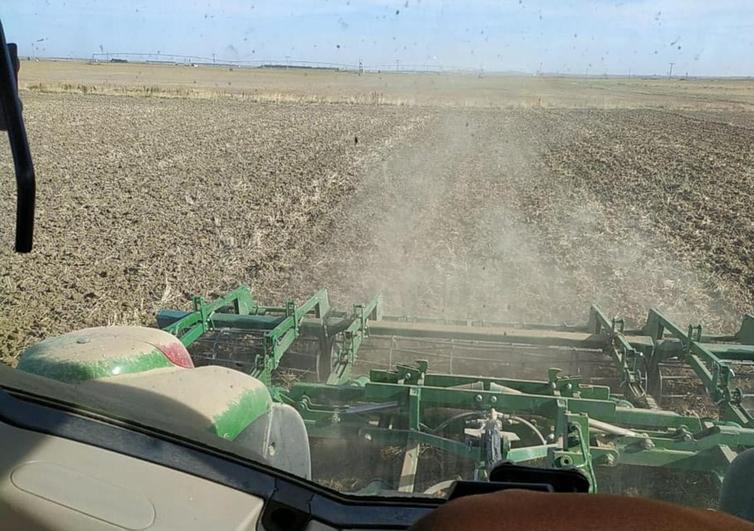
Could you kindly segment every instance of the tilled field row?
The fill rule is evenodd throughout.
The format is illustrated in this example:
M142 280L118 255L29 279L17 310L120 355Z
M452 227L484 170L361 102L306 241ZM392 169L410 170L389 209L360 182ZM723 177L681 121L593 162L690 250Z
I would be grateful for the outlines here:
M39 204L36 251L29 257L11 255L9 243L2 248L0 344L7 361L31 341L79 327L119 322L153 324L153 311L159 306L187 306L189 293L216 294L241 282L251 283L262 300L278 301L326 286L341 307L383 292L389 312L526 321L582 321L592 301L638 322L651 305L665 309L684 326L688 320L728 328L751 305L750 216L744 207L751 198L752 129L723 121L658 111L520 110L476 110L358 105L258 104L220 100L157 99L67 94L36 94L26 97L26 115L39 176ZM5 178L0 199L5 212L13 211L13 182ZM9 242L12 219L8 215L0 221ZM0 162L7 175L11 164L5 152Z
M217 294L242 282L252 282L260 297L302 296L305 288L284 281L287 272L306 266L332 226L338 223L359 181L362 166L385 153L407 132L422 125L426 112L384 107L377 112L369 106L307 105L252 105L230 102L73 95L26 95L25 113L38 175L38 205L35 250L29 257L11 254L12 215L0 219L7 242L2 248L0 345L7 360L32 341L80 327L116 323L154 323L154 309L167 305L185 306L191 293ZM0 161L4 175L0 197L4 212L14 211L14 187L9 154L3 149ZM273 271L282 284L275 285L265 281Z
M604 206L598 223L608 232L623 229L623 245L638 250L630 283L651 283L646 295L657 297L648 304L665 305L679 319L710 325L716 329L733 329L744 312L751 311L754 292L754 215L749 207L754 192L754 116L739 112L731 122L724 116L682 115L658 111L548 112L548 119L563 125L548 128L542 133L545 138L555 132L556 139L544 153L546 163L559 177L565 188L579 191ZM673 269L666 272L652 270L662 255Z
M383 291L390 311L520 321L578 322L585 319L590 303L599 303L610 313L620 314L636 323L643 322L650 307L659 307L684 324L701 322L714 328L733 328L749 306L745 279L726 274L719 255L697 246L693 253L685 231L698 230L699 239L724 239L717 226L713 231L681 226L687 217L698 215L693 201L673 209L666 205L676 201L665 172L679 165L676 151L653 146L659 133L678 142L704 143L708 130L677 129L672 115L669 129L661 133L665 112L520 111L467 111L443 112L408 145L394 153L386 165L374 169L354 204L352 220L340 226L333 242L347 242L357 253L323 255L327 268L312 270L312 279L334 279L328 285L347 286L351 298ZM748 170L740 148L743 129L732 126L726 152L724 137L711 141L707 149L687 149L676 186L711 189L722 170L726 181L746 180ZM717 221L742 214L726 210L723 191L709 191L719 197ZM612 129L633 133L625 140L614 135ZM746 196L749 182L735 192ZM722 244L732 249L737 235ZM721 124L708 125L724 136Z

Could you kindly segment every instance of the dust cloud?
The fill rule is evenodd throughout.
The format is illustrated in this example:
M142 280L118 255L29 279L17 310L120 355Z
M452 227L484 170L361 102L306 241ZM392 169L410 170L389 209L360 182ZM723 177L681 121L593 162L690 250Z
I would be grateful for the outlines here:
M427 115L420 125L406 129L380 158L364 168L357 194L341 227L332 234L332 246L314 273L319 285L326 285L337 300L346 303L365 301L381 292L387 314L519 322L584 323L591 303L599 304L610 314L619 314L641 325L650 307L660 307L683 325L705 318L714 325L729 324L736 319L716 289L718 281L681 262L652 231L651 220L637 212L615 211L587 190L572 189L566 172L547 164L546 153L567 134L568 124L544 110L443 110Z

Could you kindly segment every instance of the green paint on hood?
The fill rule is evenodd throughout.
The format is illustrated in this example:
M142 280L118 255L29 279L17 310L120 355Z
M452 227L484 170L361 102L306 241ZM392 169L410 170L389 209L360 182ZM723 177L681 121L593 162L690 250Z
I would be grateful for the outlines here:
M222 413L214 418L211 430L221 437L232 440L234 439L255 420L259 417L270 411L272 403L270 394L266 387L261 383L247 391L236 401L229 403L229 407Z
M68 383L78 383L90 380L115 376L123 374L136 373L161 368L174 367L163 353L157 349L128 357L116 358L103 358L99 360L75 361L67 361L53 356L41 349L27 351L21 358L16 369Z

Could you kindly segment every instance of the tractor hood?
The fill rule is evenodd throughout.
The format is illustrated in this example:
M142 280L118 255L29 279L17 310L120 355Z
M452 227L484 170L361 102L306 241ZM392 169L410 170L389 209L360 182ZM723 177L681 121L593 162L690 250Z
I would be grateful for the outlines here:
M213 366L194 368L188 351L175 337L164 331L149 328L120 326L85 329L45 340L31 347L22 354L17 369L53 379L146 409L157 409L173 419L200 427L226 439L234 439L255 420L271 410L272 400L266 387L257 380L234 370Z
M22 353L16 370L10 369L10 385L2 377L0 386L40 395L131 424L152 428L224 449L221 439L233 441L232 452L304 478L311 477L310 449L303 419L292 406L273 403L269 390L260 380L235 370L218 366L194 367L190 354L176 337L164 331L141 327L101 327L81 330L42 341Z

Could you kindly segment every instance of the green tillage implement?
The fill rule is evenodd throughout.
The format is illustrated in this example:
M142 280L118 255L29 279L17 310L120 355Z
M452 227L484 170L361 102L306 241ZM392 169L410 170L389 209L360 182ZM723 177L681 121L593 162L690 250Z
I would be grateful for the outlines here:
M734 377L732 363L754 363L754 317L747 315L736 335L706 336L699 325L685 331L653 309L642 329L626 330L621 319L608 319L599 308L593 306L586 326L554 326L468 321L455 321L383 316L379 298L348 313L331 310L326 290L319 291L300 307L291 302L281 307L262 306L253 299L248 288L241 287L211 303L195 297L193 311L160 310L157 324L177 336L201 364L224 364L246 371L268 385L275 400L295 407L303 417L311 440L357 440L382 447L402 448L403 465L391 488L415 492L419 456L426 447L446 452L471 465L466 475L484 478L492 465L501 460L523 463L538 461L554 467L578 467L589 479L594 491L598 490L596 468L629 465L711 473L720 479L739 450L754 447L754 420L743 405L744 391L731 387ZM693 370L719 412L716 419L676 413L658 408L663 399L661 366L669 362ZM309 368L313 376L287 386L274 385L276 375L301 341L316 345ZM580 375L562 377L560 369L548 369L546 380L491 377L489 367L505 364L512 370L546 364L559 365L558 360ZM427 358L437 357L442 364L469 366L468 352L472 352L488 377L429 372ZM216 346L219 336L255 338L249 350L225 349L221 352L194 354L202 340ZM606 365L617 377L616 387L581 383L585 376L596 376ZM358 357L360 352L381 353L371 362L388 368L368 370L368 375L355 376L366 361Z

